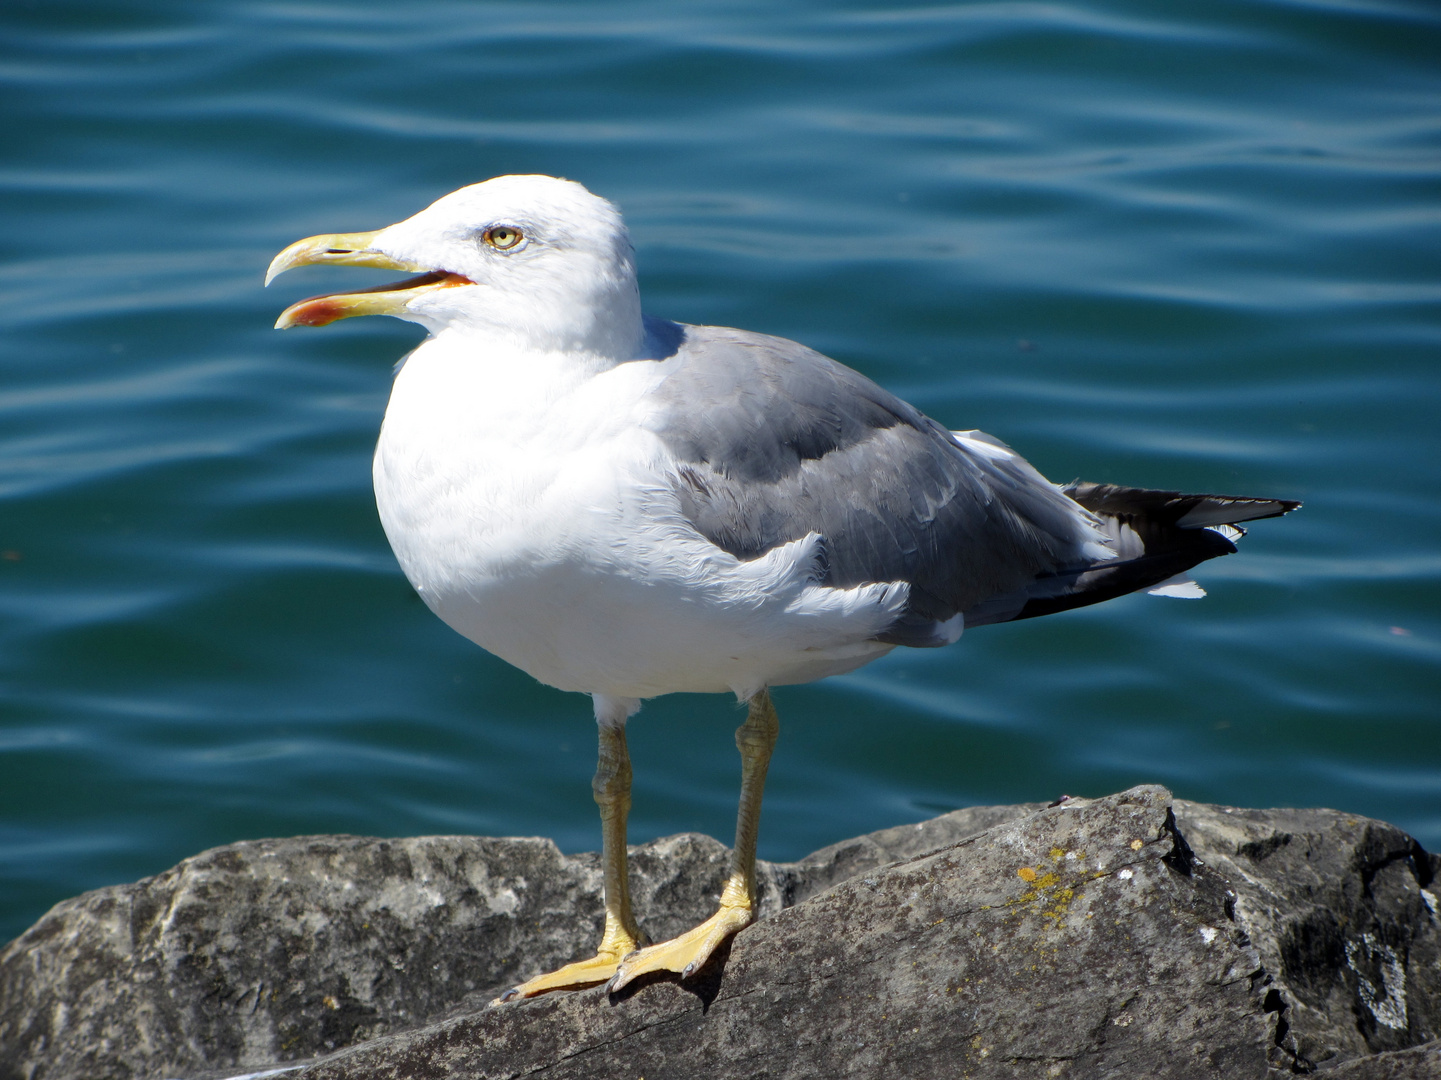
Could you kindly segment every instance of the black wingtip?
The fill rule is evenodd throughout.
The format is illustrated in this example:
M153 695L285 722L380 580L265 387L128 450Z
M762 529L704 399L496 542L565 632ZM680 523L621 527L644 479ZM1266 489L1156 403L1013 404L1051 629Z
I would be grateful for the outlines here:
M1062 488L1069 497L1107 523L1107 530L1134 536L1143 549L1132 557L1080 567L1053 576L1041 594L1033 594L1009 619L1031 618L1089 605L1151 588L1186 572L1202 562L1237 551L1234 541L1245 534L1239 523L1281 516L1300 508L1300 501L1128 488L1115 485L1078 482ZM975 622L1008 620L985 613Z
M1061 489L1071 498L1096 515L1142 519L1155 525L1189 529L1206 528L1218 525L1236 525L1242 522L1282 516L1301 507L1302 503L1294 500L1130 488L1117 485L1086 482L1076 482Z

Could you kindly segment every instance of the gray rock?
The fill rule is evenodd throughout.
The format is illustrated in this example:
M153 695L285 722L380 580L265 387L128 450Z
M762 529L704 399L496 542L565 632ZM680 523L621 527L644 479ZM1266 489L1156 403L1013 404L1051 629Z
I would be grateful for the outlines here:
M689 985L664 978L610 1001L602 989L481 1011L338 1054L300 1073L301 1080L507 1078L541 1067L552 1077L682 1077L704 1072L725 1077L1038 1076L1259 1076L1265 1074L1275 1025L1260 1003L1263 979L1257 954L1224 915L1225 885L1219 878L1191 873L1170 821L1168 793L1144 787L1108 799L1036 812L930 854L860 875L760 923L737 939L721 967Z
M761 864L763 920L737 938L731 953L692 982L654 981L609 1000L600 989L491 1009L498 989L589 952L600 929L600 870L596 855L562 856L549 841L443 837L402 840L320 837L236 844L199 855L162 875L61 903L0 955L0 1080L200 1077L335 1053L290 1078L510 1076L543 1068L557 1076L803 1076L890 1075L1245 1076L1325 1065L1425 1068L1426 1052L1406 1049L1436 1038L1438 923L1426 897L1438 863L1392 826L1326 811L1243 811L1177 802L1178 834L1164 789L1142 788L1093 802L974 809L840 843L795 864ZM725 874L727 850L708 837L678 836L631 849L636 907L653 938L670 936L710 913Z
M1385 1052L1372 1056L1353 1059L1321 1073L1325 1080L1436 1080L1441 1077L1441 1042L1433 1042L1424 1046L1406 1050Z
M1318 1065L1415 1046L1441 1037L1441 953L1435 881L1441 862L1393 825L1327 810L1248 810L1176 801L1174 810L1184 834L1208 868L1226 878L1236 895L1234 911L1274 980L1278 1003L1285 1003L1286 1044L1298 1057Z

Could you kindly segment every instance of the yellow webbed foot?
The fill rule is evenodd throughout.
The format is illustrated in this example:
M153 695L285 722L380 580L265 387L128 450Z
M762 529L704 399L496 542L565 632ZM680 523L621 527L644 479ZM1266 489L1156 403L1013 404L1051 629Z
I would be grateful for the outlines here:
M698 972L721 944L755 919L750 905L723 905L713 916L691 930L669 941L638 950L623 958L606 989L613 994L639 976L657 971L677 972L685 979Z
M538 976L504 992L493 1004L497 1004L559 990L579 990L605 982L614 976L623 957L634 952L644 941L643 936L608 932L596 956L570 964L551 972Z
M506 991L493 1003L502 1003L518 998L531 997L554 990L574 990L583 989L604 982L613 976L618 966L618 958L598 955L589 959L570 964L551 972L539 976Z

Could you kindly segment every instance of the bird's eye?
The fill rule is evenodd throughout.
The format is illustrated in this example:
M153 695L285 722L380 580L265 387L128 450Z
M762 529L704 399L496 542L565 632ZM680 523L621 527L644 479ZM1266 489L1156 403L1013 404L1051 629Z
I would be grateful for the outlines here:
M486 230L483 235L484 242L497 250L504 251L516 248L524 238L523 232L515 227L504 225L497 225Z

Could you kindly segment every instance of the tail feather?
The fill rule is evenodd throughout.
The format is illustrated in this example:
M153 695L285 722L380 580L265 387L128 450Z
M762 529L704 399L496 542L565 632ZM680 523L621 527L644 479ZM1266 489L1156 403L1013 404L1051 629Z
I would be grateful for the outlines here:
M1097 517L1117 558L1072 568L1038 579L1020 596L998 597L965 613L966 627L1047 615L1162 586L1202 562L1237 551L1234 541L1245 534L1239 523L1284 515L1302 505L1295 501L1127 488L1114 485L1077 482L1063 488L1064 493Z

